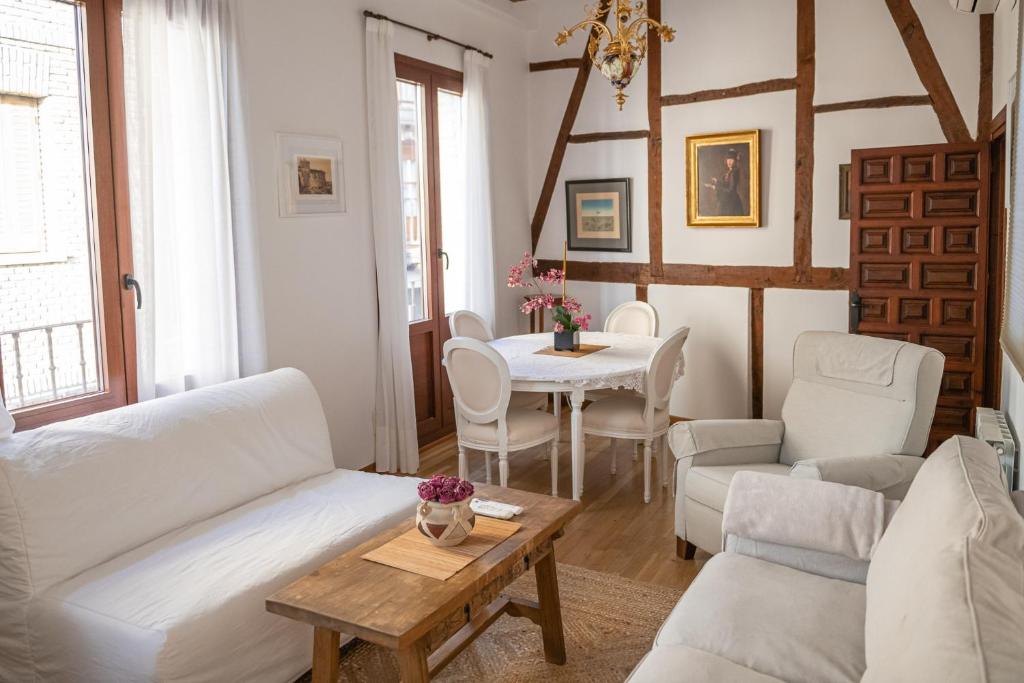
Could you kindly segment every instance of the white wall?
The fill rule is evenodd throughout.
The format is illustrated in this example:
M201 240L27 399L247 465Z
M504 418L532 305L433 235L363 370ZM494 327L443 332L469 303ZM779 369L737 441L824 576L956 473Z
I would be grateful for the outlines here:
M430 3L395 0L301 0L284 3L270 0L254 0L241 4L242 59L249 103L250 138L262 262L270 366L295 366L309 373L323 400L338 466L359 468L373 461L372 416L376 353L376 315L375 272L370 223L364 75L364 9L370 9L479 47L495 54L490 74L496 267L500 334L510 334L526 324L515 311L516 294L504 287L504 264L514 262L530 244L525 224L528 211L527 175L522 143L526 136L527 63L524 30L517 20L497 9L498 3L473 0L435 0ZM278 131L336 136L343 140L348 213L344 215L282 219L277 215L275 135ZM461 70L461 51L445 42L427 42L424 36L397 28L396 49L411 56Z
M794 91L663 108L663 258L666 263L787 266L792 264L795 166L795 95ZM663 94L678 94L796 75L796 3L788 0L675 0L663 3L664 20L678 30L676 41L663 47ZM648 299L659 311L665 332L685 322L695 326L688 347L690 367L673 403L673 413L689 417L744 416L749 409L749 294L745 289L651 286ZM881 0L816 0L816 104L892 95L926 94L889 13ZM812 258L814 267L847 267L849 260L849 220L838 220L838 164L848 163L851 148L945 142L931 106L818 114L816 118ZM690 135L752 128L762 130L762 228L688 228L686 224L684 139ZM847 293L765 290L765 411L776 415L791 373L789 356L796 333L805 329L846 329ZM969 128L974 129L977 117L979 62L979 19L956 13L940 0L913 0ZM569 146L538 248L541 258L559 258L566 227L563 183L568 179L632 176L634 188L647 188L646 147L643 141L621 141ZM536 201L574 75L571 70L533 74L530 78L530 201ZM591 76L575 131L647 129L645 68L629 89L625 112L617 112L609 84L595 72ZM529 40L531 61L580 56L585 39L581 33L561 49L553 44L554 32L583 18L579 0L545 0L526 18L535 27ZM633 254L572 253L570 259L647 261L647 198L645 192L633 196Z

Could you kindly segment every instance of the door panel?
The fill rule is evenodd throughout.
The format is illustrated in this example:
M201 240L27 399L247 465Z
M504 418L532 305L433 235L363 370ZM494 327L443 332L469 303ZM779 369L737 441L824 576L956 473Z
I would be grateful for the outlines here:
M985 396L985 323L986 298L990 159L987 144L955 144L860 150L852 151L851 188L851 270L853 288L860 298L860 313L855 332L886 338L904 340L938 349L947 358L928 451L951 434L971 432L975 410Z

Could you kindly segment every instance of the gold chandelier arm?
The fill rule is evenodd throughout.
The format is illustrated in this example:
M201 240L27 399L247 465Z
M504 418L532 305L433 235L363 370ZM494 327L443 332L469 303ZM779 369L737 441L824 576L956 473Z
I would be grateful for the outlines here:
M568 40L576 31L586 28L596 29L605 37L611 40L612 36L610 31L604 23L596 20L589 19L581 22L570 28L561 30L556 37L555 41L556 45L564 45Z
M652 29L666 42L671 42L674 38L675 30L668 26L645 16L637 18L634 22L630 24L626 30L626 34L631 37L635 36L641 25L647 25L649 33Z

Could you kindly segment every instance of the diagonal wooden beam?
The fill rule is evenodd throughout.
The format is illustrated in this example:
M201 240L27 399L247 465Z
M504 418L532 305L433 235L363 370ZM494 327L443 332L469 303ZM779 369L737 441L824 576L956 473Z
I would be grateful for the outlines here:
M662 96L660 100L662 106L672 106L734 98L795 89L798 81L794 78L778 78L726 88L705 90L688 93Z
M993 86L993 58L994 22L992 14L982 14L979 19L980 66L979 85L979 96L977 126L977 138L979 142L990 140L992 128Z
M663 232L662 199L663 186L662 179L663 168L662 159L662 116L661 101L662 79L662 40L657 36L653 36L649 41L647 64L647 100L649 135L648 140L648 235L650 271L653 277L661 277L663 269ZM647 0L648 17L655 21L661 21L661 0Z
M596 30L592 28L578 66L576 77L562 120L552 152L547 171L531 222L531 231L532 249L536 251L543 225L548 212L573 126L579 111L590 73L593 67L589 59L588 45L590 40L596 37ZM598 17L600 21L606 21L609 13L610 0L601 0L601 9Z
M812 221L813 199L814 143L815 37L815 0L797 0L797 23L796 58L797 66L796 89L795 149L794 245L793 260L797 282L809 279L812 268Z
M955 143L968 142L972 139L966 125L965 121L918 16L912 5L911 0L885 0L893 19L906 47L911 60L921 81L928 93L942 129L948 142Z

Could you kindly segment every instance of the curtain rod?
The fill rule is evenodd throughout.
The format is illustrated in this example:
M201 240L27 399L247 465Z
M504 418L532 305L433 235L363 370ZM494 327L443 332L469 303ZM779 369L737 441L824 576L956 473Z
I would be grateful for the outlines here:
M425 34L428 41L441 40L463 48L469 50L475 51L488 58L493 59L493 55L473 46L459 42L428 30L399 21L394 20L384 15L367 10L364 10L363 15L365 17L388 21L400 26Z

